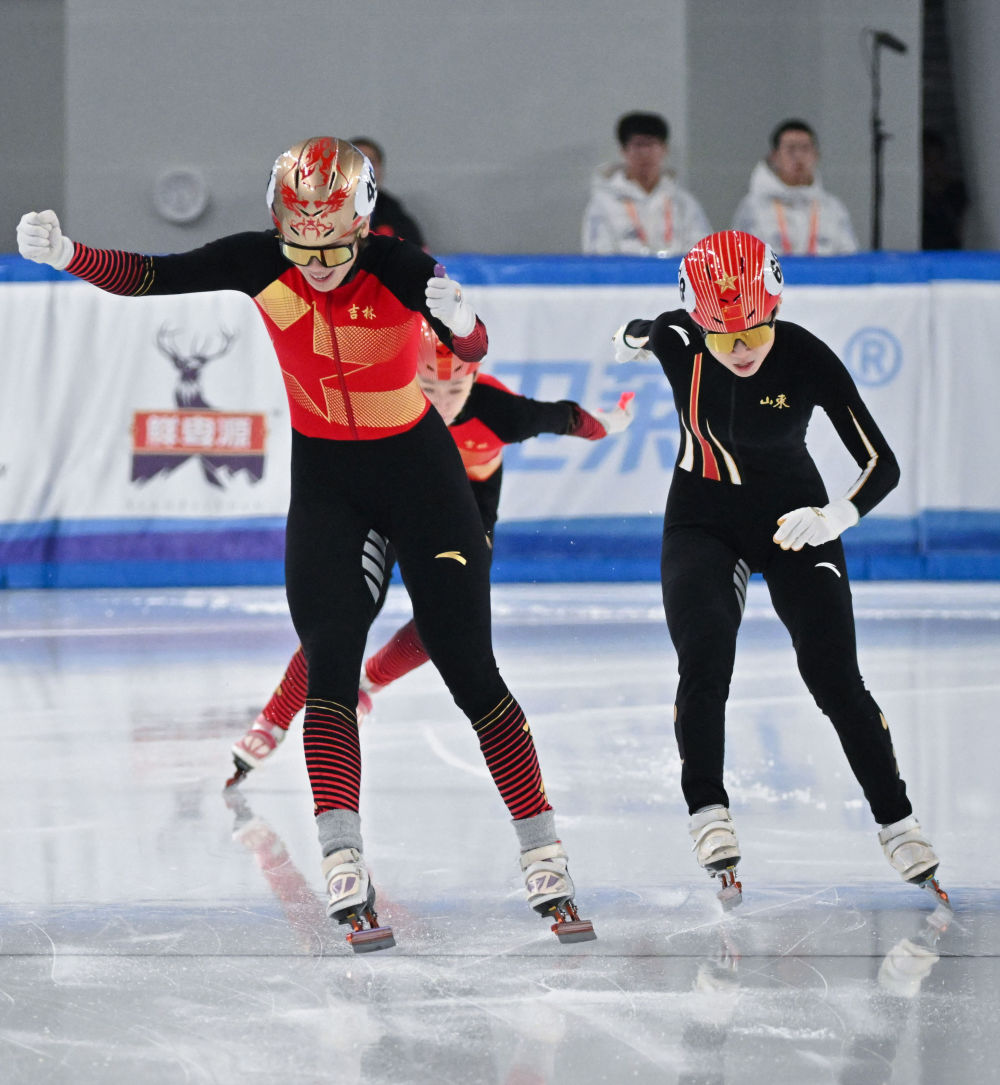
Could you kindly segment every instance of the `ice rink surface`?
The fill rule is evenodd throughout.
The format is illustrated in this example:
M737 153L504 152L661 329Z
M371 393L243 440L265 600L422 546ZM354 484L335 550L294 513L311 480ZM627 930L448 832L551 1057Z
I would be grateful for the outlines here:
M356 956L326 916L299 723L273 760L224 798L230 746L268 698L296 644L280 589L0 592L0 700L4 706L0 841L0 1079L4 1085L325 1082L341 1085L607 1083L967 1083L997 1081L992 1043L1000 1023L1000 889L996 822L1000 661L1000 584L856 584L862 674L888 718L914 808L938 849L955 913L942 914L929 894L903 884L882 857L873 823L832 731L802 687L786 635L755 579L743 627L728 717L727 782L743 852L744 904L726 915L690 852L671 719L675 666L655 585L502 585L494 588L495 642L503 674L529 717L578 888L580 912L595 922L597 942L562 946L522 900L515 838L468 725L429 666L381 693L362 729L365 848L396 949ZM395 587L371 634L373 645L410 615L405 595Z

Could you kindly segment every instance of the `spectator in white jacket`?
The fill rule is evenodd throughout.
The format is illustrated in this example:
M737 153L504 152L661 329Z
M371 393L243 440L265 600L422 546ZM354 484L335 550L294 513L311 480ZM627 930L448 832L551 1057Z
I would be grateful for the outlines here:
M733 228L758 236L778 254L823 255L857 252L858 245L847 208L839 199L824 189L817 168L819 157L818 141L812 128L801 119L788 119L778 125L771 136L771 150L766 160L759 161L752 171L748 194L741 200L733 216Z
M584 214L582 230L582 252L589 254L623 254L665 256L683 254L711 231L706 215L697 200L676 182L671 172L665 169L668 152L669 126L661 114L634 112L621 116L616 127L623 161L604 164L593 174L591 196Z

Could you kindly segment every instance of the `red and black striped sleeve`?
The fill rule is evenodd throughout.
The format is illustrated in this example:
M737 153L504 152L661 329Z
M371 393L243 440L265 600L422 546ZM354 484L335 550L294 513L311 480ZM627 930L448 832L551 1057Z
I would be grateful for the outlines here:
M185 253L164 255L149 255L121 250L99 249L75 242L73 256L66 271L108 292L124 296L161 295L200 292L229 289L255 296L270 282L277 278L288 266L282 257L273 230L232 235Z
M468 336L452 338L452 348L455 355L462 360L468 362L478 362L485 356L488 350L488 338L486 329L481 319L477 315L475 325L472 332Z
M66 270L70 273L108 292L128 296L140 296L149 292L154 280L153 257L127 251L98 249L76 242L74 246L74 254Z

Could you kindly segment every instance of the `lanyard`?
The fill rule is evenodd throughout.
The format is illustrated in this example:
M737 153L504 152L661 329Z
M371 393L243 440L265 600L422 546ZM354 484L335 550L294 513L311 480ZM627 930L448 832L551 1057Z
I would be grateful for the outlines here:
M811 206L808 243L804 253L811 255L816 255L817 249L819 214L819 208L818 201L814 200ZM773 200L774 207L780 233L783 253L787 254L793 251L788 233L785 212L779 200Z
M625 199L625 206L634 227L636 233L643 245L649 247L649 241L645 230L640 220L633 200ZM673 238L673 217L672 200L668 198L665 202L664 211L664 230L663 234L664 248L668 248Z

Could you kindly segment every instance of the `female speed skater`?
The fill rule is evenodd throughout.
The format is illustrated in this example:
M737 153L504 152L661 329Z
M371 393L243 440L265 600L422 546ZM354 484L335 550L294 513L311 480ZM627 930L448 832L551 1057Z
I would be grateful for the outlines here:
M682 437L666 505L661 558L662 594L668 628L678 658L675 733L682 764L681 783L699 864L722 881L721 900L730 906L741 899L735 870L741 856L723 780L725 713L748 577L761 571L777 614L791 635L799 671L821 711L829 717L879 828L878 838L891 865L904 878L948 898L935 879L939 860L914 815L896 761L887 721L864 684L859 670L851 593L840 535L880 502L899 482L898 462L862 400L847 369L828 346L801 326L777 318L783 282L779 260L759 238L731 229L705 237L680 261L679 280L681 308L625 323L612 337L619 363L656 357L672 387ZM831 501L805 443L807 423L815 407L822 408L862 472L846 494Z
M577 917L567 855L559 839L528 722L497 669L492 646L489 589L490 554L458 451L442 420L419 389L416 370L424 320L463 362L476 362L487 352L487 331L460 287L431 256L407 241L368 233L378 190L370 161L346 140L317 136L296 144L275 159L266 196L271 228L227 236L192 251L164 256L92 248L67 238L54 211L27 212L16 229L21 255L66 271L112 293L127 296L234 290L252 298L270 335L286 387L292 428L291 493L286 536L285 573L290 615L309 664L304 743L328 898L327 915L351 927L348 939L356 952L393 945L392 928L378 926L375 897L364 855L359 810L361 758L355 709L365 642L379 596L366 549L372 529L392 544L428 654L476 732L487 766L514 823L529 905L550 920L561 941L593 938L592 924Z

